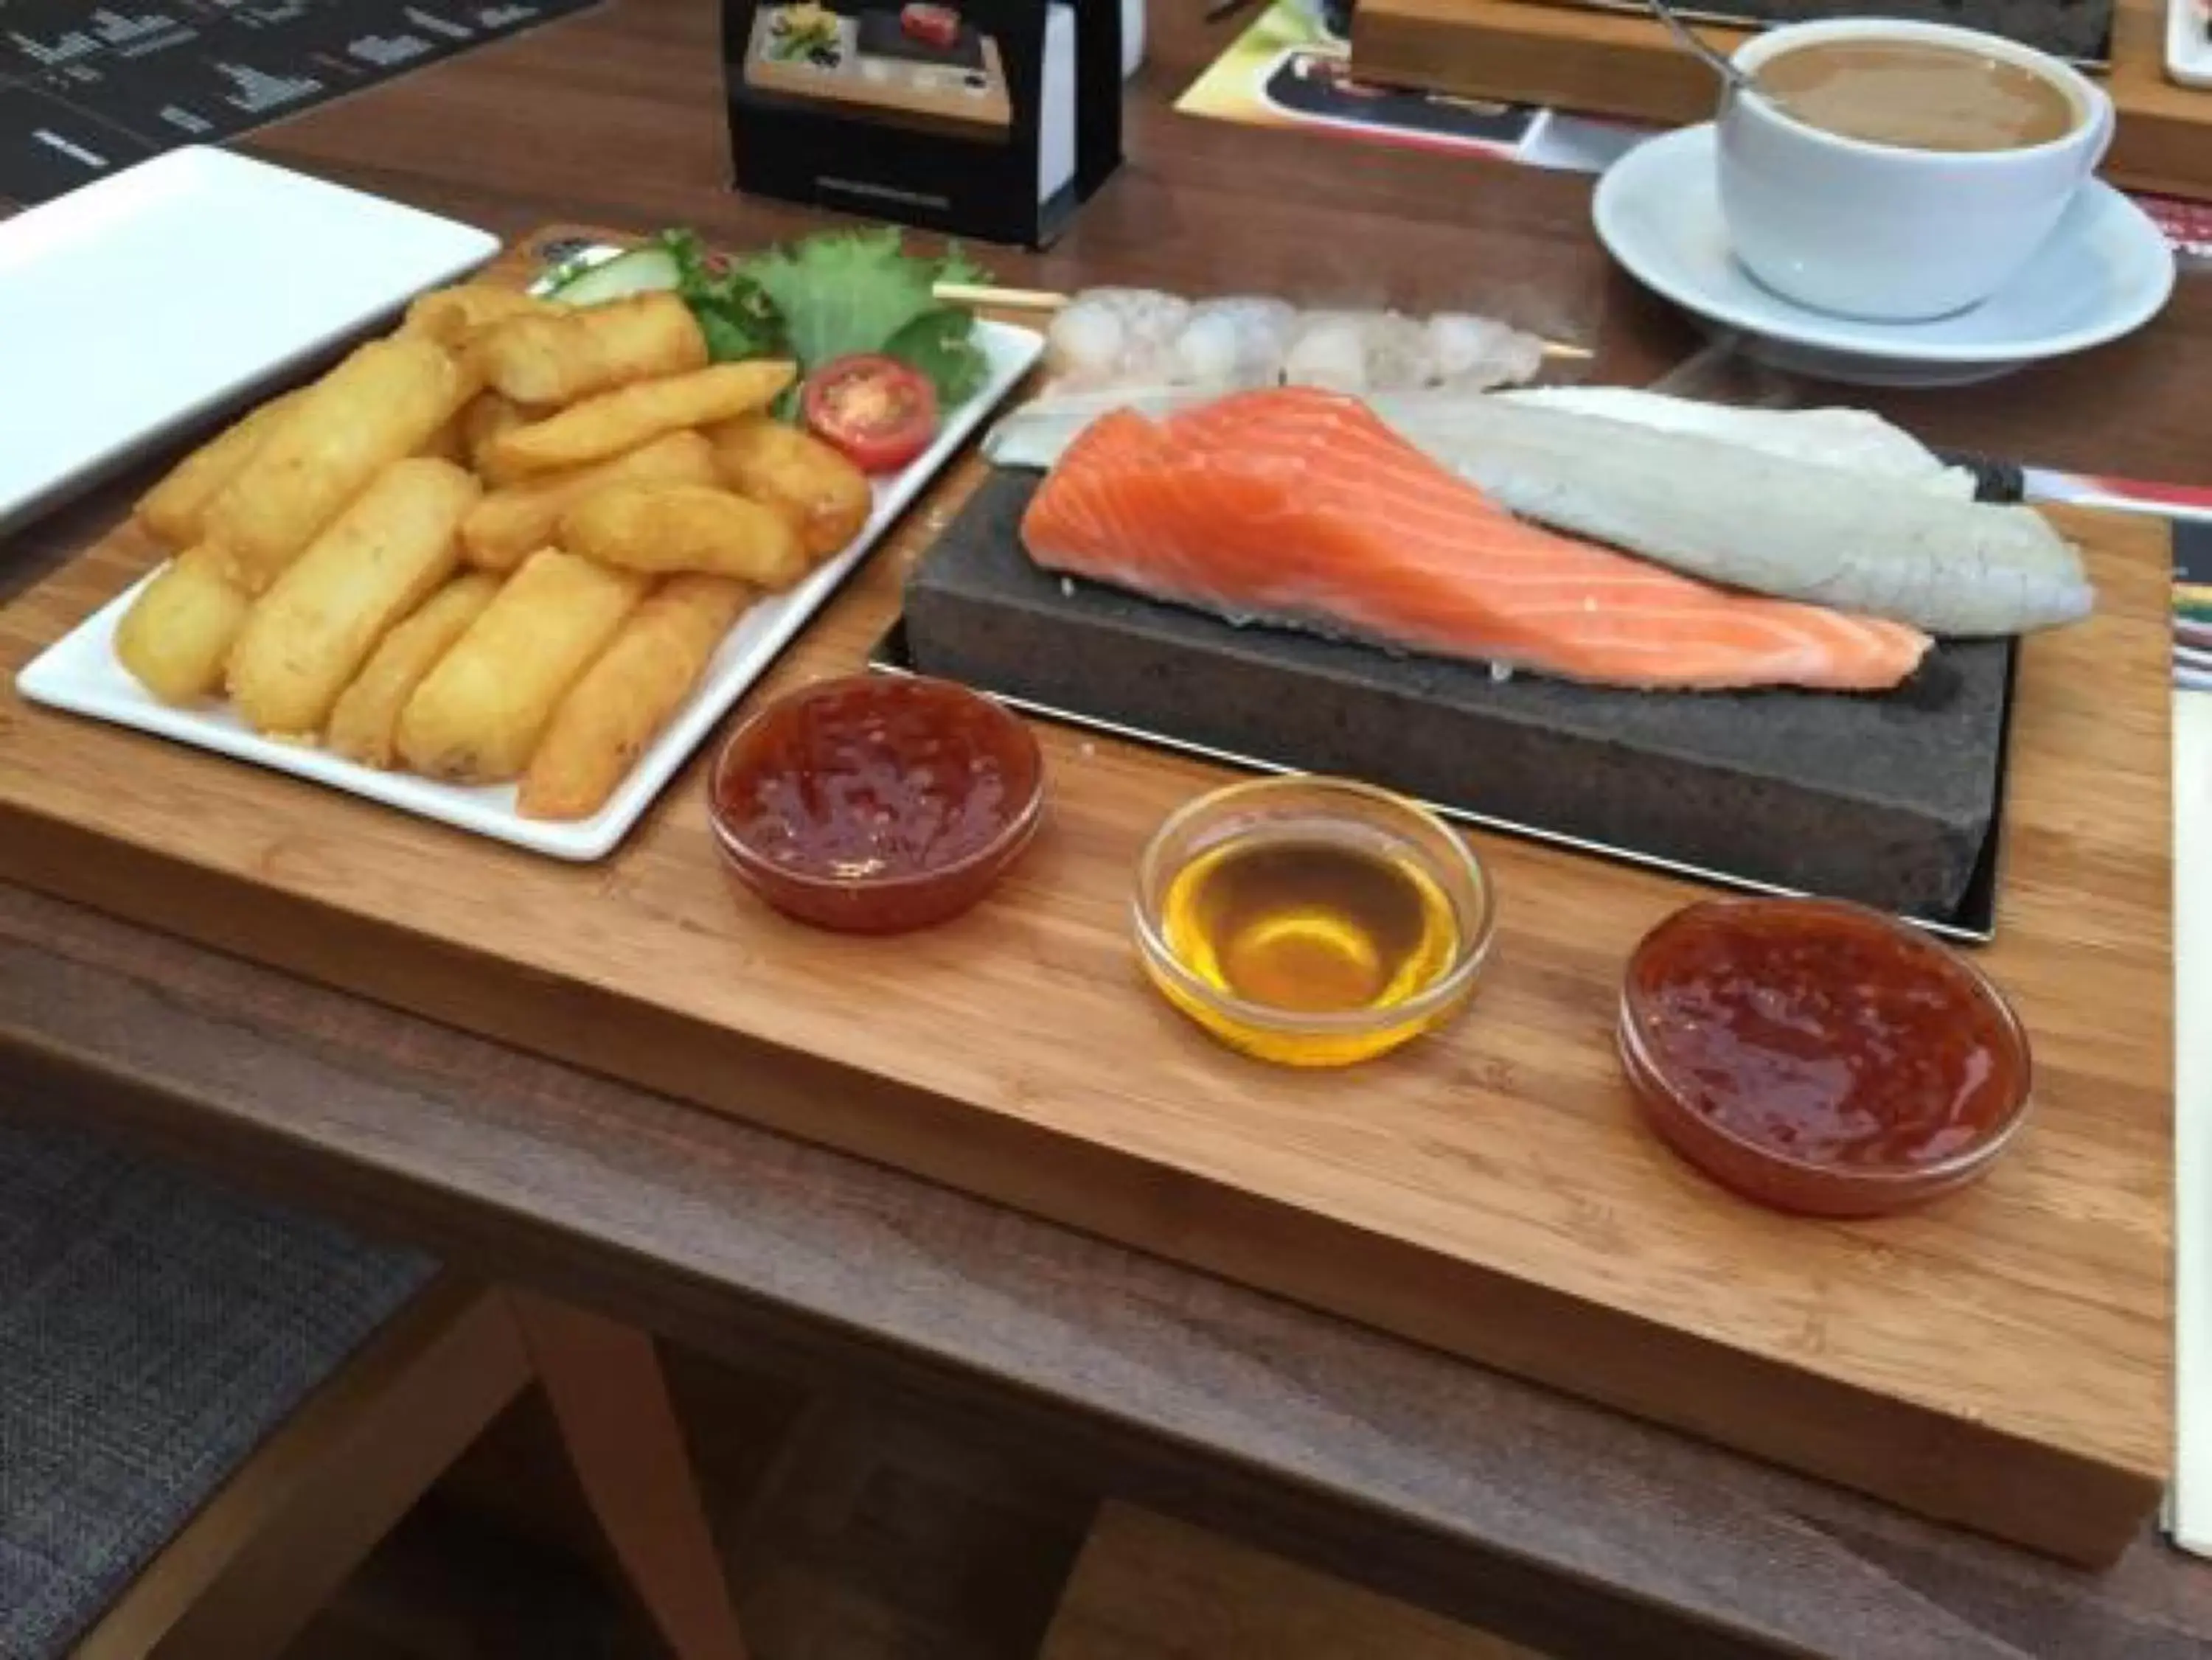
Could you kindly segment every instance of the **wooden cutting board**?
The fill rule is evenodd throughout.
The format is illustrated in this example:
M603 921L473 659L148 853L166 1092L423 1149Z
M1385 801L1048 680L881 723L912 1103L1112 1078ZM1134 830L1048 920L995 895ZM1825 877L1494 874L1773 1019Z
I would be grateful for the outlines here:
M1399 1055L1347 1073L1285 1073L1221 1050L1158 1003L1138 974L1125 934L1133 862L1158 821L1219 775L1204 766L1070 731L1043 731L1053 797L1040 840L989 904L944 930L884 942L842 938L787 924L731 891L708 836L697 761L611 860L582 869L540 859L245 765L0 698L0 868L10 876L223 948L1085 1227L2072 1559L2112 1558L2154 1507L2169 1463L2172 1063L2166 533L2153 522L2072 513L2103 597L2094 621L2027 643L2021 675L2002 932L1983 960L2015 999L2037 1048L2036 1121L1987 1182L1918 1215L1854 1226L1793 1221L1739 1203L1679 1162L1642 1129L1610 1040L1620 968L1640 934L1697 891L1681 883L1520 842L1478 837L1502 893L1503 925L1482 993L1457 1026ZM982 468L971 460L926 502L793 648L765 691L854 668L892 615L903 573ZM158 551L125 526L0 612L0 669L12 672L155 562Z
M1353 72L1361 81L1675 125L1711 119L1717 87L1711 73L1674 43L1658 21L1649 15L1588 9L1543 0L1360 0L1351 39ZM2116 137L2102 172L2118 185L2212 200L2212 92L2177 86L2164 74L2165 0L2114 0L2110 68L2102 78L2119 112ZM1698 33L1725 54L1747 36L1741 29L1702 25Z

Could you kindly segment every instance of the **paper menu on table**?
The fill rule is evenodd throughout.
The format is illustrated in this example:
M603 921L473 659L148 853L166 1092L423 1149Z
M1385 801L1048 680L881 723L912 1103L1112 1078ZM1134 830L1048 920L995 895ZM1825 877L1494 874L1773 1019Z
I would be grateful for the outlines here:
M2176 1542L2193 1553L2212 1556L2212 858L2206 855L2207 838L2212 835L2212 693L2181 692L2175 696L2173 748L2175 823L2176 1193L2176 1463L2167 1524Z

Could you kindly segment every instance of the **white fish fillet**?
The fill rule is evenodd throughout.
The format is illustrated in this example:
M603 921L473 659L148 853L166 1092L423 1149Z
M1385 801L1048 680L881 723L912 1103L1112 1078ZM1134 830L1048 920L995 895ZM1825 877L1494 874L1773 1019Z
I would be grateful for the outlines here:
M2035 510L1959 500L1922 488L1869 488L1866 472L1783 456L1707 437L1492 397L1455 398L1415 394L1374 398L1376 410L1412 442L1461 474L1513 513L1720 584L1904 621L1940 636L2003 636L2079 621L2095 599L2077 553Z
M1575 412L1521 397L1421 391L1370 394L1368 403L1401 434L1519 515L1730 586L1892 618L1943 636L2001 636L2076 621L2092 609L2094 597L2076 552L2033 509L1977 504L1937 477L1942 466L1902 433L1895 436L1927 460L1909 466L1916 488L1869 488L1869 481L1897 485L1907 476L1905 452L1889 439L1878 443L1883 458L1869 465L1863 432L1846 442L1824 422L1821 459L1813 459L1804 412L1728 411L1729 439L1685 429L1691 421L1656 395L1629 395L1642 418L1623 419ZM1155 418L1206 400L1199 391L1158 389L1047 396L1006 416L986 439L985 455L998 465L1049 467L1090 421L1110 408L1135 408Z
M1972 500L1978 486L1971 470L1949 466L1911 435L1871 412L1845 408L1776 410L1716 404L1632 389L1604 386L1564 386L1513 390L1496 395L1518 403L1625 421L1661 430L1703 436L1788 458L1844 468L1865 476L1908 481L1956 500Z
M1916 482L1939 494L1970 500L1976 483L1968 469L1949 467L1910 434L1871 412L1847 409L1768 409L1714 404L1626 388L1574 386L1516 389L1488 394L1492 398L1618 420L1671 432L1698 435L1787 458L1826 464L1866 476ZM986 457L1000 465L1048 468L1078 433L1099 414L1126 406L1156 417L1206 401L1211 393L1193 383L1049 390L1003 415L985 438ZM1368 401L1395 424L1414 429L1428 423L1449 407L1427 397L1404 403L1386 393Z

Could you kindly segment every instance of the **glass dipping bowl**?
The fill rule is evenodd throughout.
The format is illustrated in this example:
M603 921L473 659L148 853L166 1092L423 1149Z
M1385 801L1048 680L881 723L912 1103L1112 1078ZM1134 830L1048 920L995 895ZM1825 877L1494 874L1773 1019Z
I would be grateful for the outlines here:
M901 933L949 920L980 901L1031 841L1043 815L1044 775L1041 750L1026 724L996 701L951 682L864 674L807 685L750 715L725 742L708 777L708 812L714 839L729 869L750 891L792 918L828 929L868 934Z
M1640 942L1624 973L1617 1028L1620 1059L1653 1130L1679 1155L1739 1196L1778 1210L1831 1218L1869 1218L1916 1206L1963 1187L1985 1173L2025 1124L2031 1100L2032 1061L2027 1038L2008 1000L1982 970L1921 930L1878 911L1843 901L1806 899L1742 899L1693 903L1661 922ZM1977 1004L1994 1067L1988 1109L1966 1127L1964 1143L1924 1157L1873 1159L1853 1164L1802 1155L1725 1123L1712 1098L1726 1087L1670 1059L1656 1034L1660 1012L1651 965L1687 930L1778 930L1799 942L1804 961L1832 964L1853 944L1886 953L1924 997ZM1793 1032L1787 1060L1780 1039L1760 1047L1759 1099L1775 1103L1795 1080L1815 1074L1832 1077L1840 1053L1808 1039L1801 1054ZM1759 1016L1809 1033L1816 1004L1813 996L1771 983L1759 983ZM1873 1020L1863 985L1846 993ZM1893 1054L1885 1065L1893 1073L1914 1057ZM1747 1106L1753 1093L1731 1092Z
M1474 991L1493 940L1497 906L1488 874L1469 846L1434 814L1389 791L1353 781L1300 775L1240 783L1214 791L1184 805L1164 821L1139 857L1133 904L1133 930L1140 960L1152 984L1172 1005L1230 1047L1269 1062L1300 1067L1343 1066L1382 1054L1446 1022L1460 1012ZM1212 852L1248 837L1291 844L1321 841L1358 850L1410 868L1432 898L1448 909L1451 936L1447 956L1425 982L1398 1000L1324 1012L1289 1009L1243 997L1194 971L1174 948L1170 913L1178 879Z

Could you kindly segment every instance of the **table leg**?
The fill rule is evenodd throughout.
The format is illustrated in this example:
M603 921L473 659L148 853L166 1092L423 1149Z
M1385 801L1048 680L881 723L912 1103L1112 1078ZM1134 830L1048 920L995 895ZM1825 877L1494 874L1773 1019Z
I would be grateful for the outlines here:
M507 1294L581 1487L624 1571L678 1660L748 1660L726 1580L653 1340L648 1335L565 1303L510 1287Z

